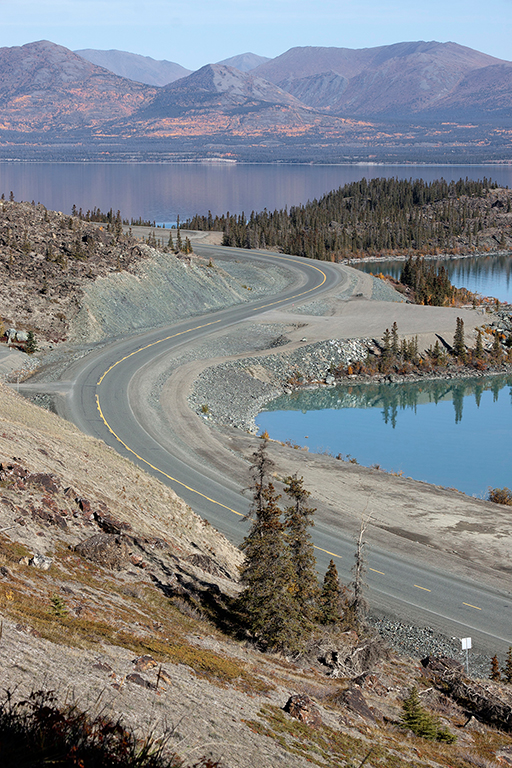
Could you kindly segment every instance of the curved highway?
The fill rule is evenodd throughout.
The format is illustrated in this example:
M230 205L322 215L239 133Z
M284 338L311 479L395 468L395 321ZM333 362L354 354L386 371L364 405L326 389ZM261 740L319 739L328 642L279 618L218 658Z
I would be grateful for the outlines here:
M208 467L197 457L164 447L144 428L143 419L137 418L130 402L130 383L141 368L214 331L224 329L271 307L281 307L331 289L347 279L342 269L331 264L288 256L284 257L251 250L250 259L274 263L277 258L292 269L296 281L284 291L265 300L240 305L183 321L169 328L161 328L133 338L120 340L89 355L66 370L66 378L71 382L67 397L59 411L83 431L99 438L172 487L197 513L206 518L236 544L245 536L246 524L243 519L249 508L249 500L233 480ZM371 607L399 616L401 620L428 626L456 637L472 636L480 650L493 653L505 651L512 642L512 597L509 591L500 591L400 558L372 546L367 577ZM340 530L327 525L316 515L314 534L319 570L323 573L330 558L335 556L341 579L349 581L355 543ZM247 258L247 251L202 245L195 248L206 256Z

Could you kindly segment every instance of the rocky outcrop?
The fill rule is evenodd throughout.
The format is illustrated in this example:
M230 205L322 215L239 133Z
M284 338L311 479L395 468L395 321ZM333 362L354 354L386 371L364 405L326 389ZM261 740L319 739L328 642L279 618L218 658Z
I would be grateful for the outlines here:
M127 545L123 538L119 535L102 533L93 536L75 547L75 551L83 557L103 567L113 570L120 570L128 565L128 559L129 555Z

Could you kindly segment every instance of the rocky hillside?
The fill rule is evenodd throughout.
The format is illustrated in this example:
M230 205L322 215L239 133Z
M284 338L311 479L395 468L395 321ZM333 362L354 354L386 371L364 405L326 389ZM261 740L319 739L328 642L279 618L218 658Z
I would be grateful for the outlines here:
M106 336L171 323L182 317L248 300L251 295L247 288L211 263L191 254L177 256L166 247L168 233L160 239L159 250L124 233L119 220L103 225L48 210L42 205L0 200L0 319L4 327L35 331L38 342L83 341L98 340ZM156 246L154 235L147 229L147 238Z
M2 111L2 130L26 132L66 132L71 129L90 129L113 119L130 115L155 93L155 89L120 77L89 62L65 48L44 40L17 47L0 49L0 103Z
M184 757L186 766L206 765L203 757L225 768L264 768L280 764L303 768L312 764L327 768L362 764L396 767L506 765L512 753L512 699L510 685L469 682L459 665L429 662L425 668L418 661L395 656L373 637L325 631L299 662L258 651L240 632L234 619L232 598L236 595L240 553L166 488L98 441L79 433L74 427L32 405L2 386L0 392L0 603L2 622L1 688L23 698L33 689L53 689L61 703L74 697L80 707L121 719L139 735L167 733L168 748ZM422 705L458 739L452 744L426 740L401 726L402 704L416 684Z

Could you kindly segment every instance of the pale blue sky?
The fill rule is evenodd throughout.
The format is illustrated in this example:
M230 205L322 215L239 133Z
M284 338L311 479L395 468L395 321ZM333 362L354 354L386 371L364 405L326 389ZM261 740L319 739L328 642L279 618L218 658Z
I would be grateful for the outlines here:
M295 46L329 46L359 48L416 40L453 41L504 59L512 60L512 0L495 0L485 3L480 0L432 0L422 3L412 0L269 0L100 0L0 0L0 46L14 46L46 38L71 49L90 48L123 50L177 62L190 70L247 51L272 58Z

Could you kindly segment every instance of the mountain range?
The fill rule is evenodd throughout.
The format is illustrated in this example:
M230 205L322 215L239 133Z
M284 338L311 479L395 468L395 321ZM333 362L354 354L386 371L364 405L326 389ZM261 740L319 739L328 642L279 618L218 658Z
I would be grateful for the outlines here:
M103 142L120 144L134 153L147 141L153 142L153 151L177 154L284 159L309 153L309 159L345 157L361 151L371 157L386 151L445 153L456 147L472 151L502 152L510 143L509 121L512 116L512 63L453 43L409 42L364 49L306 47L293 48L272 60L248 53L191 72L177 64L119 51L72 51L45 40L18 47L0 49L0 157L12 143L37 148L45 144L66 142L91 149Z

